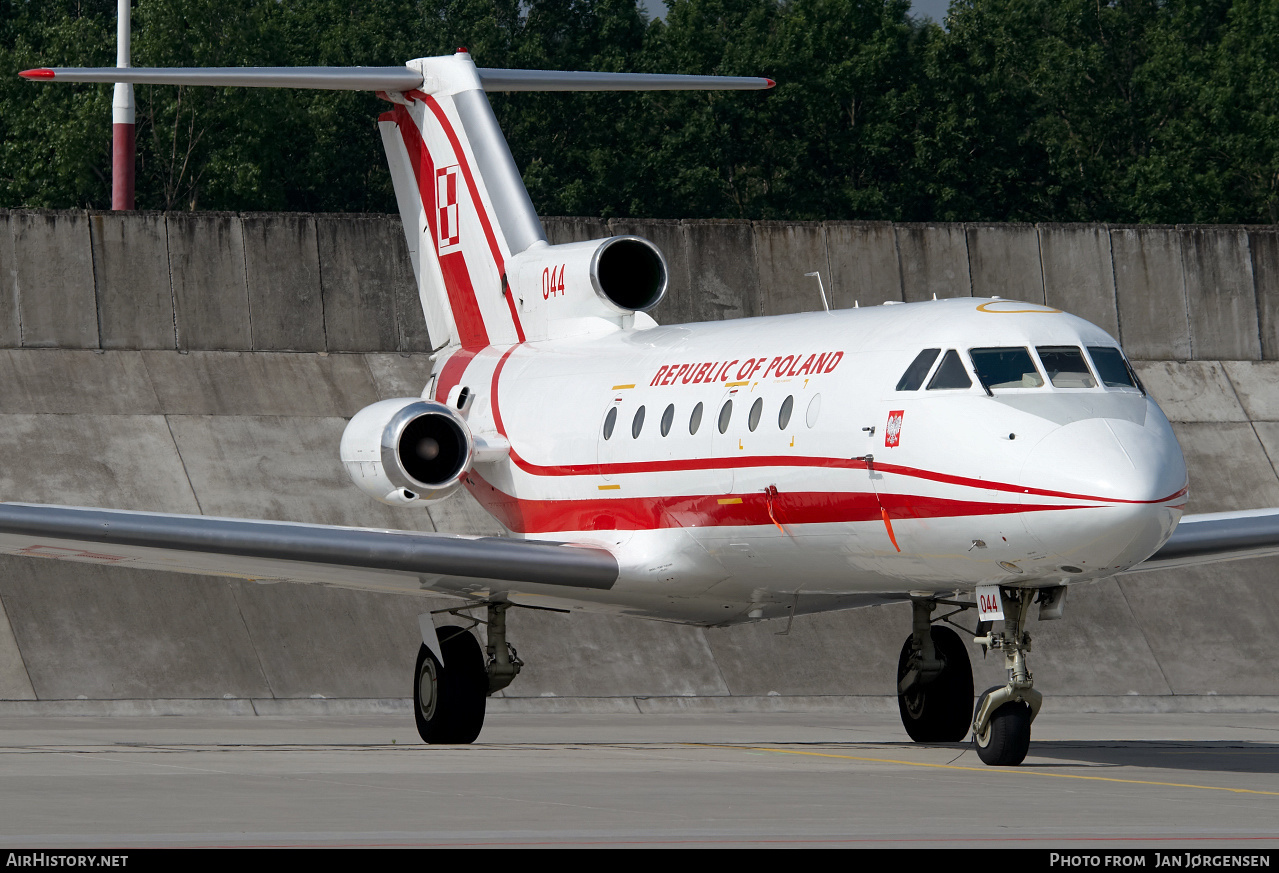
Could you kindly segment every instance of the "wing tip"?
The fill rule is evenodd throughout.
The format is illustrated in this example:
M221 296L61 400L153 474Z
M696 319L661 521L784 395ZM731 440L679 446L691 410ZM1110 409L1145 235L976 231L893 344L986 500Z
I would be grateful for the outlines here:
M46 80L55 78L55 70L47 68L37 68L19 72L19 76L25 79L34 80Z
M766 83L765 89L773 89L776 85L776 81L770 78L765 79Z

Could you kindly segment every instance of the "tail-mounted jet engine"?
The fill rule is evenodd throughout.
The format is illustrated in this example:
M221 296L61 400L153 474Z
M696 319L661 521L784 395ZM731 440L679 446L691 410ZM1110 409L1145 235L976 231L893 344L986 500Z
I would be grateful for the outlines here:
M399 506L442 499L454 491L474 460L476 442L466 422L458 412L447 405L418 398L393 398L375 403L358 412L345 427L340 446L340 457L348 473L359 488L381 502Z
M604 312L620 315L649 311L659 304L666 293L669 275L665 259L655 244L640 237L624 235L601 239L550 246L535 246L509 259L507 263L507 279L527 310L536 302L554 303L562 316L601 314L597 304L602 303ZM594 293L581 293L588 288Z

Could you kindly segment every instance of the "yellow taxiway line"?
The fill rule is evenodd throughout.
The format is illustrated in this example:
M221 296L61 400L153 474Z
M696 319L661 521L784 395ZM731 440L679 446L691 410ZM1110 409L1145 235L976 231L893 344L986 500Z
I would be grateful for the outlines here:
M940 769L986 773L1013 774L1140 785L1186 788L1268 796L1279 796L1279 791L1271 791L1203 785L1075 774L1053 773L1017 767L977 767L879 758L768 747L740 746L716 744L686 744L696 746L817 757Z

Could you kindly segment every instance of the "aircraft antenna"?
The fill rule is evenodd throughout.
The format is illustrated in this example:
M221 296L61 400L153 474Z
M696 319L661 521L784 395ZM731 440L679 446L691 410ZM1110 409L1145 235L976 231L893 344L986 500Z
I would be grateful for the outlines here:
M819 286L819 290L824 308L827 313L830 313L830 307L825 292L820 272L810 272L803 274L807 277L813 277L817 279Z

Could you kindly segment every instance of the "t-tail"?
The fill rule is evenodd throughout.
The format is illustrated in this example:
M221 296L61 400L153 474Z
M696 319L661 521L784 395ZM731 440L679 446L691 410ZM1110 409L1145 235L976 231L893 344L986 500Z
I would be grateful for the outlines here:
M665 259L655 245L641 238L626 235L551 247L485 94L489 91L752 90L771 88L774 81L764 78L515 70L477 68L464 49L453 55L413 60L402 67L189 68L55 68L24 71L22 77L37 81L270 87L376 91L394 107L380 116L379 123L427 326L434 346L472 350L649 322L646 314L663 299L669 278Z

